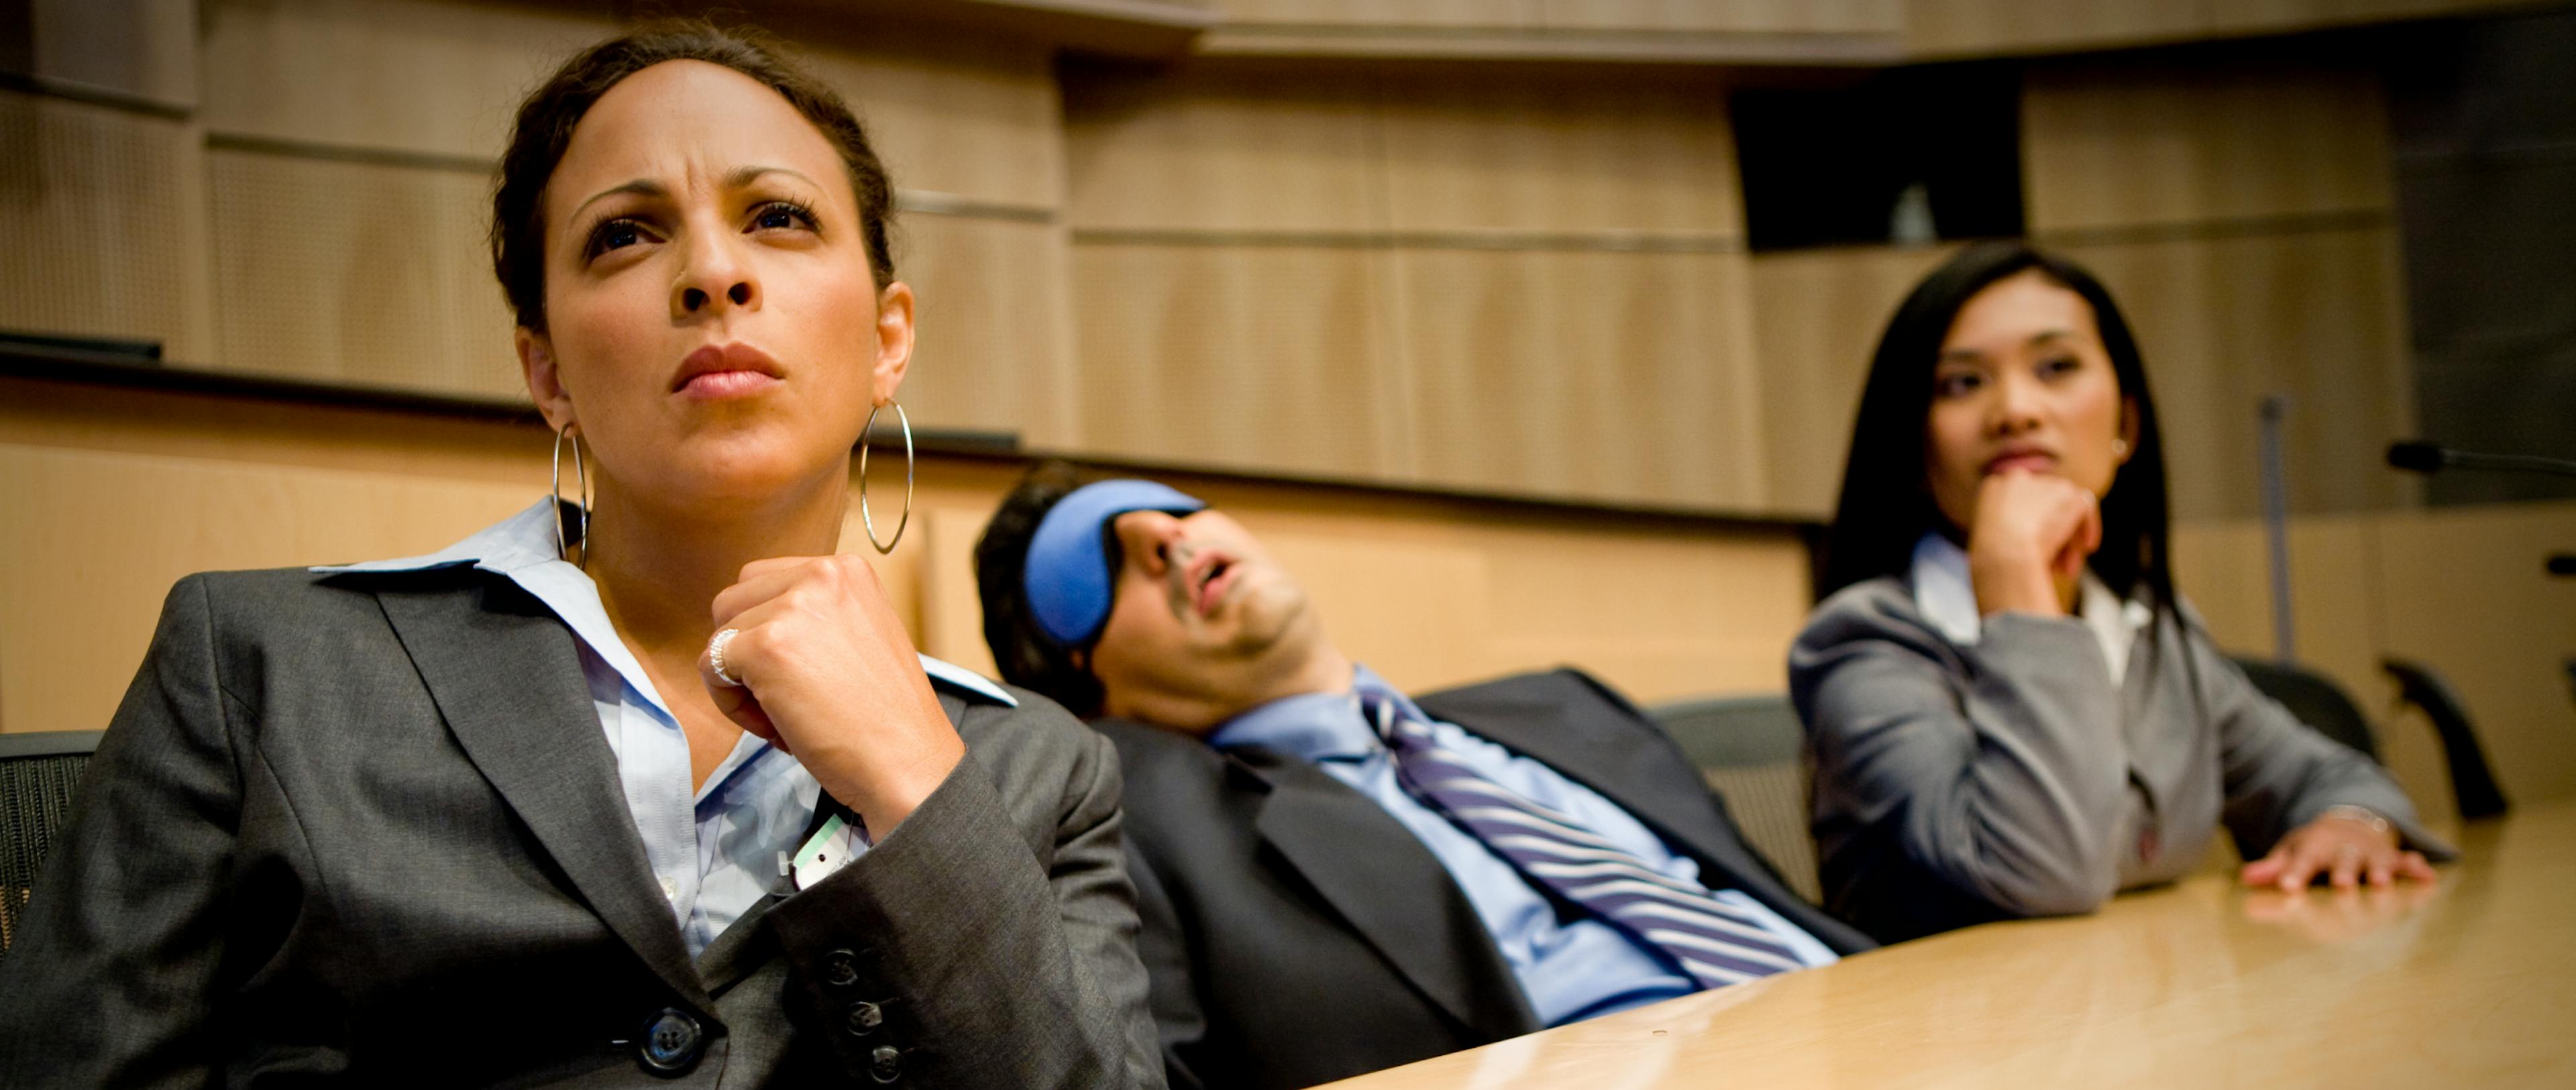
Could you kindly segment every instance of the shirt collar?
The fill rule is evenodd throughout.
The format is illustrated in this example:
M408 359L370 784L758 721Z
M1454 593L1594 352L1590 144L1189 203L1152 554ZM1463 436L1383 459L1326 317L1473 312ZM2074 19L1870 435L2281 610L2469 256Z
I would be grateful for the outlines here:
M1929 532L1917 541L1912 560L1911 579L1917 611L1956 646L1975 646L1982 633L1982 614L1976 601L1968 556L1963 548L1937 532ZM2077 614L2100 635L2109 636L2104 630L2116 624L2132 633L2149 625L2153 611L2140 601L2119 599L2090 569L2081 574Z
M355 564L313 567L312 571L325 574L418 572L468 565L510 579L553 611L594 655L617 672L659 715L677 721L608 619L594 583L579 566L562 559L557 546L554 501L549 497L444 549L420 556Z
M552 501L549 497L442 550L420 556L343 565L315 566L309 570L322 574L420 572L468 565L507 577L550 608L595 655L610 666L657 710L669 717L669 709L608 620L595 583L576 565L562 559L558 550ZM1014 708L1019 703L1011 694L971 670L921 654L921 666L932 679Z
M1419 707L1364 665L1355 665L1349 691L1307 693L1280 698L1254 707L1222 723L1209 737L1210 744L1222 750L1258 745L1310 762L1363 759L1385 749L1361 708L1360 696L1366 694L1395 701L1401 714L1424 719Z

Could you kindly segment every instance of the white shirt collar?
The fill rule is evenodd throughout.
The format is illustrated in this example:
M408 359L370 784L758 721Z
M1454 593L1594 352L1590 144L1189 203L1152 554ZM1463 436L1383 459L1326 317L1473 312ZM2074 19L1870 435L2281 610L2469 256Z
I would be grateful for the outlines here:
M1935 531L1919 538L1912 557L1911 578L1917 611L1957 647L1976 646L1982 632L1982 615L1976 601L1968 556L1962 548ZM2090 569L2081 574L2077 615L2098 640L2115 685L2124 680L2126 663L2137 633L2152 623L2153 611L2141 601L2120 599Z
M669 710L608 620L594 584L579 567L560 558L552 500L547 498L446 548L420 556L342 565L314 566L310 570L322 574L414 572L467 565L507 577L547 605L596 654L666 716ZM1014 708L1019 702L1003 688L970 670L926 655L919 656L923 670L932 679Z

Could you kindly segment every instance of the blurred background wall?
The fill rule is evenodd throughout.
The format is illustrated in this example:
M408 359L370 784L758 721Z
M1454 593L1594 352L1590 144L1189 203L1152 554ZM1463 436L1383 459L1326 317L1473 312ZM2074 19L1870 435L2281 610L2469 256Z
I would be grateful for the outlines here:
M1910 283L1967 239L2026 234L2095 268L2137 325L2168 429L2181 580L2224 644L2271 653L2256 402L2280 395L2298 651L2381 711L2380 655L2430 660L2462 687L2515 796L2576 795L2576 581L2542 576L2543 554L2576 549L2576 503L2543 485L2398 477L2379 461L2388 441L2421 433L2463 446L2576 456L2576 156L2564 74L2576 61L2576 17L2563 5L2431 0L754 0L724 6L787 37L866 116L902 190L898 272L920 292L921 346L902 400L932 443L913 543L880 566L926 651L986 668L964 557L1028 452L1064 453L1150 469L1226 501L1306 575L1345 641L1400 683L1419 687L1569 661L1651 700L1782 688L1782 656L1809 603L1808 551L1832 504L1860 379L1879 328ZM94 728L112 711L169 581L186 572L428 552L529 502L546 484L547 433L527 412L482 234L493 170L515 101L567 51L672 5L482 0L0 0L0 330L158 344L153 374L17 360L0 377L0 731ZM2404 720L2381 724L2392 763L2427 800L2447 797L2428 735Z

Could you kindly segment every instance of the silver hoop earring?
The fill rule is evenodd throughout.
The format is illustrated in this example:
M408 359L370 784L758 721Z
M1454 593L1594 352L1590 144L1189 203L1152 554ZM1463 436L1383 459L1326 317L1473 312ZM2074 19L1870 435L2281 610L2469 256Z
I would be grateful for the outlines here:
M913 499L914 469L915 464L912 433L909 428L908 417L900 405L890 400L887 404L896 410L903 438L906 461L906 489L902 514L891 540L879 541L868 504L868 480L867 467L870 435L877 415L883 406L873 407L862 432L859 442L859 497L863 526L871 544L881 554L891 554L907 526Z
M570 558L562 510L564 503L560 493L560 471L565 441L570 438L573 451L580 501L578 506L580 539L584 544L584 552L577 564L586 571L588 531L591 497L580 443L567 426L556 431L553 453L552 496L559 558Z

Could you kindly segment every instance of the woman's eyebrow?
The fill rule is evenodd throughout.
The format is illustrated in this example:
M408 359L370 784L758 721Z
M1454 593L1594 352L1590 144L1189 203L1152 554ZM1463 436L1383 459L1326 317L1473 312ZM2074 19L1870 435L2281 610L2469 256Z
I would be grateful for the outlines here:
M621 194L633 194L656 198L668 196L668 190L659 183L646 179L635 179L592 195L576 207L571 218L577 219L589 205L609 196Z
M663 198L669 195L668 188L656 181L638 178L601 191L585 199L573 212L573 218L578 218L581 212L590 205L606 197L622 194L631 194L652 198ZM725 187L731 189L743 188L767 173L780 173L795 177L819 188L820 184L798 171L783 166L751 165L738 168L727 174L724 180Z
M2074 333L2067 330L2053 330L2041 331L2030 337L2026 343L2034 347L2053 340L2070 339L2074 338Z
M728 174L725 179L725 188L741 188L764 175L772 173L785 174L803 181L818 188L822 188L819 183L798 171L786 167L762 165L750 165L738 168Z

